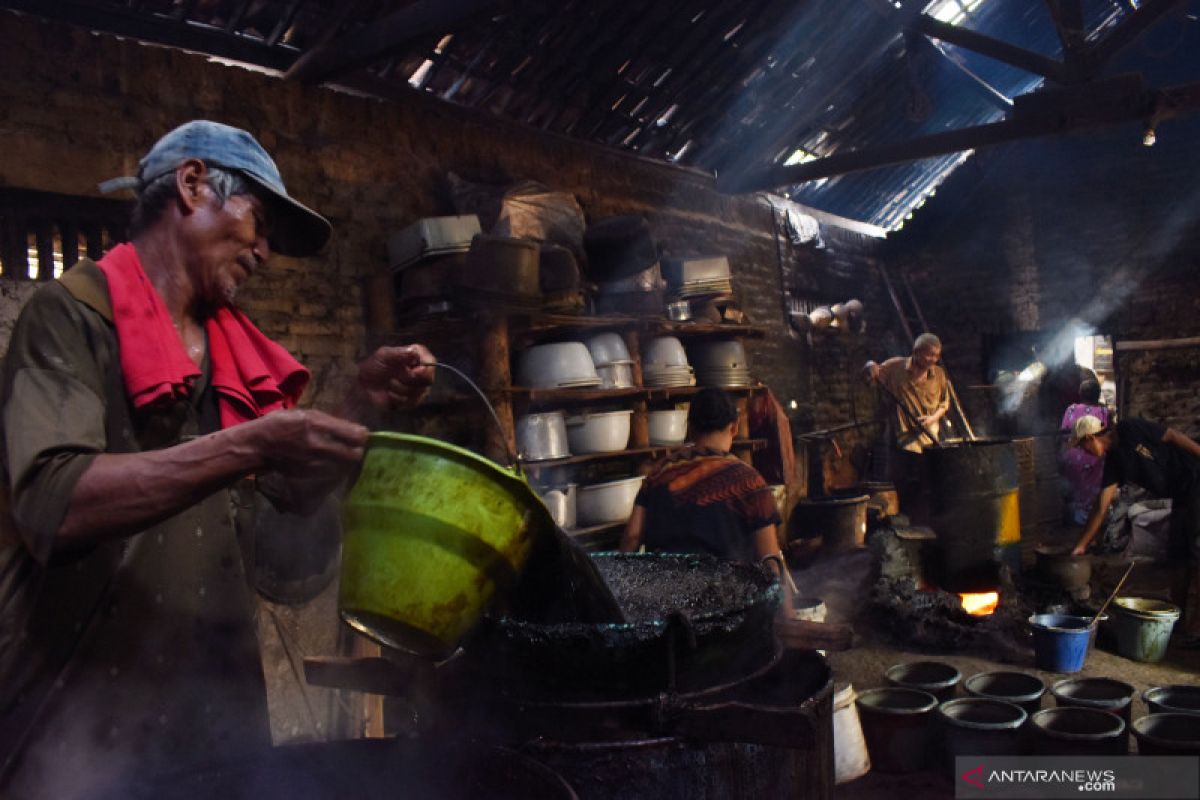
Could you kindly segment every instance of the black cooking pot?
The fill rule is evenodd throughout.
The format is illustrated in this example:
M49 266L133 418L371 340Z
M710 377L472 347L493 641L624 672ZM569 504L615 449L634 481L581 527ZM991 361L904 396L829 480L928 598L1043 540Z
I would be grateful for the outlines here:
M673 697L640 704L609 704L618 715L607 720L608 726L592 724L602 719L581 706L561 707L559 719L540 718L541 728L530 728L523 750L561 774L582 796L594 800L646 800L661 798L801 797L813 800L828 799L833 782L832 675L826 662L816 651L787 651L774 669L704 702ZM517 715L538 719L536 709L521 708ZM643 714L639 721L633 713L639 707Z
M511 698L592 701L654 696L662 692L689 693L737 682L770 666L779 655L773 626L780 590L774 578L756 565L730 562L707 556L672 554L610 554L595 554L594 561L626 616L626 624L536 624L508 618L486 620L477 638L466 650L476 656L475 670L502 694Z

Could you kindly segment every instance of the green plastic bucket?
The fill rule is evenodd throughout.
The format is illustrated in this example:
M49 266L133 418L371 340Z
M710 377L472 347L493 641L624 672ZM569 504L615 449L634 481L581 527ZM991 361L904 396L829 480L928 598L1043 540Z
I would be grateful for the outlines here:
M1139 662L1159 662L1165 655L1174 625L1181 615L1181 610L1178 606L1156 599L1132 597L1118 597L1112 603L1112 624L1117 644L1117 651L1122 656Z
M461 637L477 622L497 589L512 585L529 556L535 539L553 535L554 522L548 509L522 477L468 450L429 438L393 433L371 434L361 471L344 504L344 536L339 598L339 614L350 626L383 644L434 658L451 654Z

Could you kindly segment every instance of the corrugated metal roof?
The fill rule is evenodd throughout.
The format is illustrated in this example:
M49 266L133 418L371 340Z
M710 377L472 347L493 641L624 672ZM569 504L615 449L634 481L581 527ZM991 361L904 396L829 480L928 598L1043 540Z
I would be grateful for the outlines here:
M1063 48L1046 3L1027 0L663 0L645 4L619 0L365 0L345 3L303 0L0 0L0 6L268 67L311 79L393 92L412 88L497 116L607 146L730 175L786 161L799 147L820 158L1000 120L1010 98L1038 88L1042 77L906 30L923 12L1051 58L1061 58ZM923 161L837 176L790 188L789 195L805 205L891 230L900 225L965 156L954 154ZM1093 38L1155 0L1081 0L1083 34Z

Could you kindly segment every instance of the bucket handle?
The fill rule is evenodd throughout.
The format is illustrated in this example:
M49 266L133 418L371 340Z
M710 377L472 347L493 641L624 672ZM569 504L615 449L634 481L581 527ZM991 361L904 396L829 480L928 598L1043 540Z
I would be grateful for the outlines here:
M444 362L433 361L431 362L421 362L418 366L430 367L447 370L461 378L478 396L486 408L505 442L505 448L510 467L520 472L520 459L507 440L503 435L504 428L494 407L480 387L466 374L457 368Z

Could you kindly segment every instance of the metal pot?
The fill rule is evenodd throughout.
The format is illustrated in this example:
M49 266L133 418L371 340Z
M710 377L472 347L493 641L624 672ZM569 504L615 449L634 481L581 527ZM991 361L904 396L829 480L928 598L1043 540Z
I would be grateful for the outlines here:
M686 300L680 300L672 302L666 304L666 316L673 321L687 321L692 319L692 313L690 301Z
M458 275L457 284L464 288L489 292L502 296L536 297L540 295L539 256L538 245L534 242L518 239L481 235L474 236L462 272Z
M1057 547L1045 545L1035 547L1037 571L1043 578L1064 588L1077 589L1088 585L1091 577L1091 562L1088 557L1071 555L1071 547Z
M802 797L811 800L829 800L834 779L833 683L827 663L814 651L787 652L774 670L758 679L747 681L733 690L704 701L665 696L643 702L645 727L632 731L598 732L591 738L581 738L571 717L531 738L524 750L563 775L582 795L592 800L645 800L669 798Z
M622 389L634 387L632 361L625 363L613 363L597 366L596 370L601 382L599 388L608 389Z
M576 527L577 509L577 484L572 483L564 486L554 488L544 491L541 495L543 501L548 507L555 522L560 528L567 529Z
M603 332L589 337L584 342L596 367L612 364L632 364L632 358L624 339L616 332Z
M547 389L571 387L596 386L600 383L591 355L584 343L577 341L569 341L536 345L528 348L519 353L516 360L515 378L517 385L533 388Z
M628 520L633 510L634 501L643 481L643 476L629 478L581 487L577 499L577 521L580 526L591 526L617 523Z
M584 414L566 418L567 435L571 450L574 454L583 454L617 452L626 449L630 437L632 410L616 411Z
M576 623L540 625L507 618L486 620L479 639L467 651L487 654L485 668L504 696L524 701L605 701L655 697L662 691L701 692L730 684L770 667L779 656L773 625L780 590L774 578L756 565L731 562L707 556L667 554L600 554L591 557L627 617L627 623L600 625ZM580 513L587 486L580 491Z
M686 438L688 409L669 409L649 412L648 417L649 440L651 445L672 446L682 444Z
M565 417L562 411L531 414L518 418L516 422L516 437L519 459L526 461L539 461L568 457L570 453Z

